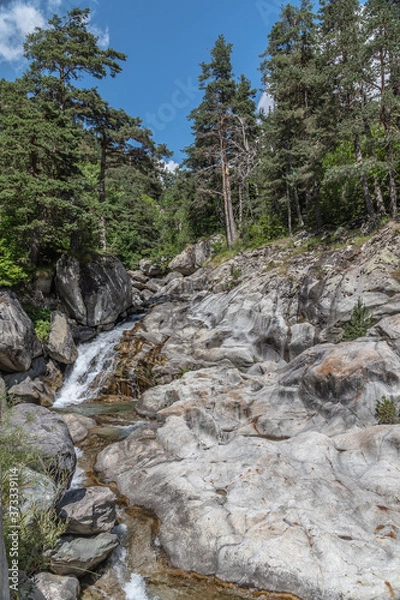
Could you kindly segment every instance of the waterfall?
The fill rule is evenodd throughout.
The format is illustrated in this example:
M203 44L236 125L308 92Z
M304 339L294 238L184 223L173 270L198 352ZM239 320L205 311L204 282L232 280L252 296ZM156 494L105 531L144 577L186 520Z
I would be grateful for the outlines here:
M80 345L78 349L78 357L74 364L59 393L53 407L57 409L61 409L72 405L81 403L98 395L98 391L113 366L116 353L115 346L119 341L124 331L132 328L137 318L122 323L110 331L99 334L94 340ZM125 594L127 600L151 600L146 591L145 579L138 574L129 572L125 566L127 553L124 543L124 525L118 525L114 529L121 539L121 545L114 552L109 561L115 570L120 587ZM72 488L80 487L84 480L84 471L78 467L71 483ZM76 447L77 456L82 455L82 450ZM159 600L157 597L152 600Z
M108 371L112 368L115 356L115 346L119 341L123 332L132 328L137 319L134 319L120 324L111 331L101 333L92 341L80 345L78 349L79 353L71 371L59 393L53 406L55 408L63 408L69 405L78 404L88 399L96 397L97 391L105 380Z

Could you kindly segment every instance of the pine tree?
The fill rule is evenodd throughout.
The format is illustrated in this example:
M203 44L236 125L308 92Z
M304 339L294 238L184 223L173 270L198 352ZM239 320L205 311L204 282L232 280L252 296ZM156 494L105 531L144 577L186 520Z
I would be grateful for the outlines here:
M29 96L25 81L8 82L0 80L0 109L2 116L0 127L0 229L9 248L15 248L16 256L28 258L36 266L44 257L49 257L68 248L70 237L78 231L88 231L88 225L91 221L91 214L84 191L84 181L79 168L80 152L79 148L80 130L52 104L42 102L40 98Z
M398 3L385 0L368 0L365 7L365 24L367 41L365 45L364 57L369 66L368 76L366 80L366 93L370 100L371 109L370 115L379 125L383 132L380 141L384 148L386 159L385 170L388 178L390 213L394 218L397 214L396 159L395 150L400 141L400 16L400 7Z
M121 71L120 61L126 60L126 55L111 49L101 49L98 43L100 39L88 30L90 9L84 9L74 8L63 17L55 15L49 21L49 28L36 28L34 32L28 35L24 46L25 56L30 62L30 67L26 75L35 91L53 101L61 111L67 110L74 102L76 95L74 83L86 75L99 79L104 78L108 73L112 78Z
M331 140L333 146L338 140L351 139L355 157L353 172L358 174L368 218L374 224L376 220L376 213L368 179L370 165L363 155L363 140L366 130L367 98L365 85L367 65L363 62L363 54L366 38L361 7L358 0L322 0L320 14L321 22L321 44L323 48L322 59L326 76L326 88L324 114L324 128L330 127L333 134Z
M237 182L239 200L238 213L238 220L239 230L242 234L244 224L245 210L247 213L251 210L250 203L250 180L258 164L258 140L260 127L258 121L256 111L256 105L254 101L256 90L252 89L250 81L242 74L238 82L234 100L233 111L234 116L232 141L233 147L233 161L235 178Z
M203 99L200 105L190 113L189 118L194 121L192 128L195 140L192 146L187 149L188 156L187 165L192 168L198 180L200 192L207 194L220 193L223 199L223 210L228 248L232 247L238 236L234 219L231 182L230 163L232 151L231 139L234 120L233 108L236 91L236 84L233 77L231 61L232 44L227 43L222 34L217 39L211 54L211 62L201 64L202 72L199 77L199 88L204 91Z
M262 57L261 70L264 84L273 100L273 110L264 118L263 135L263 167L267 176L267 193L272 194L275 207L279 211L280 202L285 201L289 233L292 228L292 199L294 202L298 224L304 225L302 208L311 196L314 204L314 218L318 227L322 226L317 181L322 156L316 120L321 91L321 76L318 71L317 38L315 19L309 0L303 0L299 7L288 4L282 10L279 21L274 25L268 37L268 46Z

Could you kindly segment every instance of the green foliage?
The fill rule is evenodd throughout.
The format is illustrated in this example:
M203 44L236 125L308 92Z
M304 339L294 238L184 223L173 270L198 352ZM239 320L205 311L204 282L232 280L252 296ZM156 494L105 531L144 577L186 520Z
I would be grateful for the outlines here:
M47 342L51 327L50 319L51 311L47 309L39 308L41 309L36 308L31 305L25 306L25 310L28 315L32 321L37 336L43 343Z
M344 328L344 332L342 337L342 341L352 341L360 337L364 337L367 331L373 324L372 319L368 315L367 309L360 298L354 308L350 320L346 324Z
M23 267L18 264L18 258L15 254L14 256L12 247L6 245L6 241L4 239L0 239L0 286L12 286L26 280L28 276Z
M33 451L25 438L25 434L22 429L11 424L9 417L9 409L5 408L2 412L0 432L0 464L1 486L1 502L3 509L3 517L4 537L6 544L6 549L8 556L11 549L11 540L8 534L12 531L15 524L11 519L11 514L9 510L10 496L10 488L9 481L13 468L18 474L18 494L21 502L23 491L27 484L26 468L34 469L39 463L44 468L43 462L37 452ZM48 565L46 557L46 552L54 547L60 535L64 534L66 527L66 523L61 521L54 506L44 509L38 505L32 505L30 511L19 513L18 530L18 550L19 568L29 575L41 570L45 570Z
M380 424L399 424L400 422L397 408L394 401L383 396L382 398L376 402L376 418Z
M287 235L287 228L282 223L278 215L271 212L267 212L260 216L256 223L252 224L249 229L246 241L248 241L248 246L255 247L261 246L275 239L281 238Z

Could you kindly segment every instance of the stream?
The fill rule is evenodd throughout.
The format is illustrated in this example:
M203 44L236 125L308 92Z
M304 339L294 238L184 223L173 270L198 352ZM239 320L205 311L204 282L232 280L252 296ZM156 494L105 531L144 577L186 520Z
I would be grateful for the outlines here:
M95 576L89 576L81 581L82 589L81 600L228 600L234 599L247 600L258 598L262 600L278 600L278 595L240 589L230 584L225 584L213 578L189 574L172 568L158 540L159 523L156 517L137 507L128 508L121 497L117 513L118 524L114 530L119 536L121 544ZM127 437L142 419L135 412L136 401L132 398L103 395L102 388L115 369L117 356L115 348L125 330L131 330L138 319L133 319L122 323L109 332L103 332L91 341L80 345L78 357L59 392L53 408L61 413L81 413L96 420L96 427L92 428L87 438L76 448L78 465L70 487L77 487L104 484L93 474L93 467L98 453L106 446Z

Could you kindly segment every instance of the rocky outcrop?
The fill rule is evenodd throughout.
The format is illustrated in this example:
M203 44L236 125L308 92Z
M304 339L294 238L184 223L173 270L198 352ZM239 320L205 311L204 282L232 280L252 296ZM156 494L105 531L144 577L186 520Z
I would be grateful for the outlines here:
M42 347L36 335L31 321L22 308L20 303L15 294L4 291L0 291L0 370L7 372L27 371L30 367L33 359L39 356L42 352Z
M78 600L80 589L79 580L73 576L61 576L46 572L42 572L35 575L34 580L36 586L47 600Z
M166 280L156 296L185 295L185 301L158 304L123 341L125 357L120 354L125 376L133 378L141 353L152 360L147 362L149 387L138 400L138 413L153 420L139 424L127 439L104 449L97 458L96 470L108 482L114 482L132 506L142 506L155 513L161 522L160 541L175 567L215 576L241 585L294 594L305 600L385 600L400 593L399 553L400 501L400 425L379 425L376 413L377 403L384 395L400 412L400 350L399 340L400 288L398 268L400 261L400 231L391 223L363 245L349 244L336 250L315 252L277 245L245 253L216 268L210 264L185 277ZM354 341L340 341L359 298L367 308L374 325Z
M47 344L47 349L50 357L60 363L68 365L74 363L77 357L78 353L68 322L65 315L58 311L56 311L51 314L51 328Z
M211 243L208 239L197 243L189 245L169 263L168 267L170 271L175 271L180 273L183 275L192 275L197 270L204 265L211 256Z
M132 304L132 295L130 278L121 262L116 257L98 257L86 263L79 263L76 258L65 255L57 262L56 273L56 286L61 299L70 316L76 320L79 324L92 327L114 323L120 315L126 311Z
M110 531L114 527L116 515L115 511L116 501L116 497L111 490L105 487L94 486L89 488L79 488L68 491L64 496L59 506L60 515L67 521L67 528L66 533L70 534L86 536Z
M56 575L75 575L80 578L84 576L95 567L105 560L119 544L118 536L110 533L102 533L94 537L82 538L72 538L67 536L61 540L55 551L51 556L50 561L50 568Z
M74 472L76 464L76 457L73 443L66 424L60 416L44 407L22 403L13 407L10 412L10 426L15 428L17 433L23 433L25 442L39 458L35 463L35 469L39 471L43 470L66 487Z

